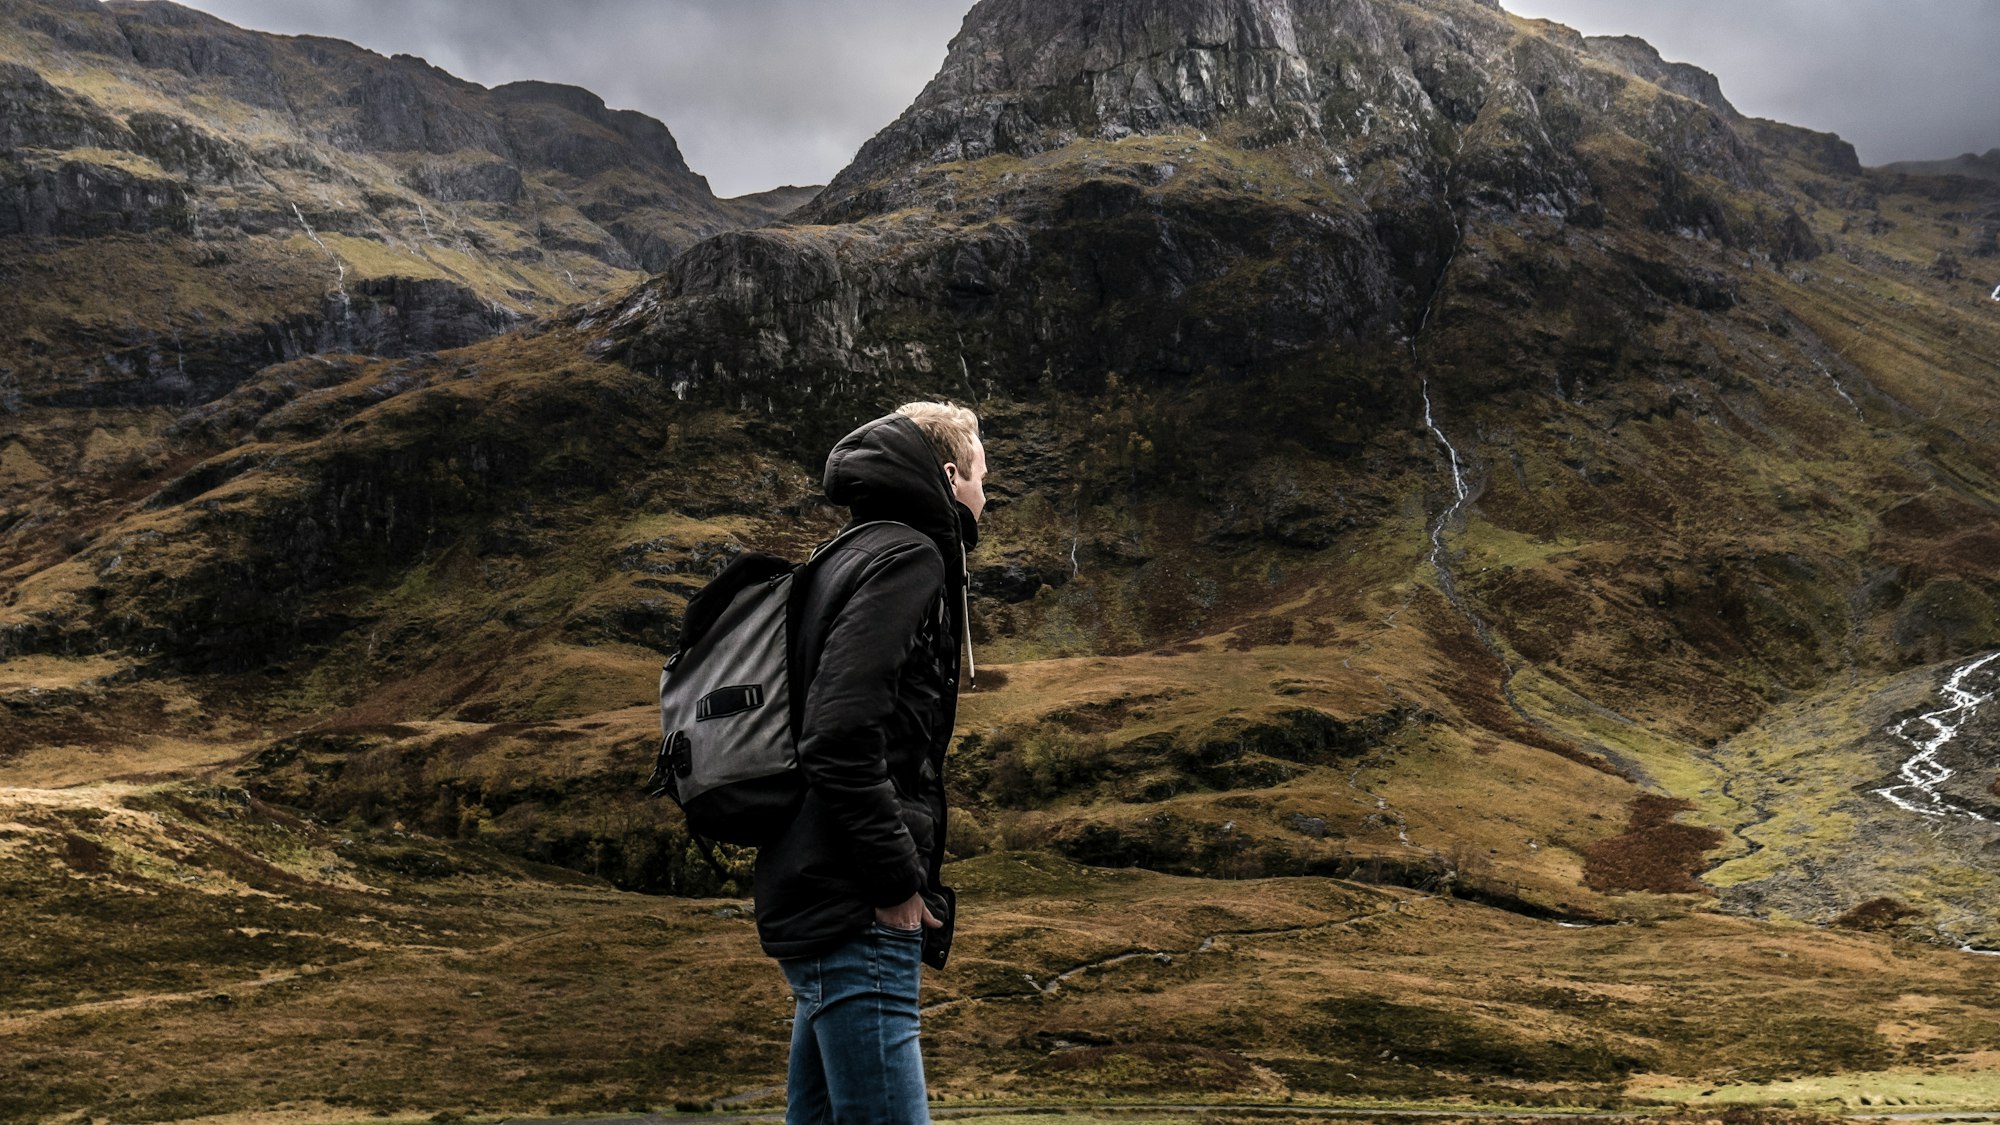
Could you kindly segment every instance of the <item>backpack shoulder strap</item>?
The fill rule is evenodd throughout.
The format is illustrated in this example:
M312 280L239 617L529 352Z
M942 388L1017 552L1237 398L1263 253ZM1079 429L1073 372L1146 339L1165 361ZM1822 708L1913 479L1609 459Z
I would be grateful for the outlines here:
M892 537L931 545L935 550L935 545L930 538L912 527L899 521L878 520L855 524L843 530L839 535L815 548L807 560L808 564L831 552L837 545L848 544L874 529L898 529L905 534ZM875 532L879 537L883 532Z
M793 731L800 731L807 687L817 666L818 648L824 641L819 618L827 603L821 600L836 593L825 584L849 580L837 570L832 575L823 575L827 562L841 545L851 545L864 538L878 541L881 546L903 543L920 543L936 553L937 547L930 537L900 521L879 520L855 524L820 546L800 568L791 590L791 601L788 611L788 629L794 645L789 667L792 678Z

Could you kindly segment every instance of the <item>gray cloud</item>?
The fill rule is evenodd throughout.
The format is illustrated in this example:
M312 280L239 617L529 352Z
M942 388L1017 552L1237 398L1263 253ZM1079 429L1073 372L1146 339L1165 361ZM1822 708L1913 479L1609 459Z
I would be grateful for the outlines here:
M866 139L897 116L936 72L970 2L960 0L191 0L189 4L235 24L273 33L332 35L383 53L414 53L458 76L489 86L529 78L586 86L613 106L646 112L669 125L691 166L724 197L789 184L824 183L845 164Z
M866 138L898 115L936 70L970 3L966 0L188 0L225 20L269 32L336 36L385 53L414 53L461 77L488 85L529 78L585 85L614 105L655 115L673 129L691 166L723 196L830 179ZM1517 14L1558 20L1588 34L1636 34L1649 40L1670 59L1695 63L1718 74L1726 92L1744 112L1837 132L1856 143L1866 163L1943 157L2000 145L2000 64L1991 57L2000 39L2000 3L1977 0L1503 0Z

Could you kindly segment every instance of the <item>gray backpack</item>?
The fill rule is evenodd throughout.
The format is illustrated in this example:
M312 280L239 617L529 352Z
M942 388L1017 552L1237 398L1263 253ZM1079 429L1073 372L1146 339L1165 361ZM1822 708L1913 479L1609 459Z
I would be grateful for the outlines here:
M740 556L689 601L678 646L663 666L659 684L662 742L646 787L651 796L668 795L683 809L689 829L698 839L753 846L772 843L794 819L806 789L796 759L805 685L796 683L790 651L813 564L838 544L883 520L854 526L820 548L802 565L759 551Z

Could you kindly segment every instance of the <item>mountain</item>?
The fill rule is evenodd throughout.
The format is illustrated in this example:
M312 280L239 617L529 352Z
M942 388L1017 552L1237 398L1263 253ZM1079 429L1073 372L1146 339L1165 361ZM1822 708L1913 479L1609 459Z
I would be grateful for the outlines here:
M1715 78L1629 39L1596 39L1470 0L982 0L926 90L789 219L694 241L648 279L469 346L401 357L308 356L232 373L227 389L127 430L77 417L61 445L31 401L0 462L17 484L0 516L0 783L20 842L0 852L32 911L106 918L119 952L77 963L106 999L187 995L351 952L355 968L231 1010L173 1009L176 1043L238 1019L279 1039L342 1010L451 1054L451 1065L359 1085L222 1064L199 1095L176 1087L171 1059L131 1083L178 1116L289 1103L452 1112L602 1111L756 1091L779 1074L785 1001L757 970L740 904L636 899L605 887L703 896L744 889L709 872L671 811L636 794L657 737L651 687L689 594L745 548L801 554L841 521L817 494L819 459L839 433L909 397L950 395L979 406L993 475L972 590L981 683L965 699L948 781L967 929L929 1020L948 1097L1116 1097L1835 1105L1912 1098L1959 1110L1993 1100L1992 958L2000 803L1984 706L2000 641L2000 445L1992 259L1966 254L1968 231L2000 197L1982 182L1865 169L1839 137L1739 115ZM136 1026L28 993L55 1036L15 1066L45 1071ZM122 906L129 886L155 888L172 932L281 934L228 941L227 974L168 950ZM607 966L701 963L688 992L634 1000ZM81 1078L47 1112L109 1103L113 1085ZM508 1053L544 1041L571 1087ZM360 1033L326 1050L388 1066ZM425 1010L480 1032L437 1036Z
M1603 845L1577 813L1647 793L1695 802L1694 823L1726 833L1701 868L1732 908L1826 921L1875 896L1942 897L1927 918L1956 940L1992 940L1994 919L1950 882L1991 887L1995 775L1965 748L1949 783L1956 812L1932 819L1883 798L1907 749L1883 728L1920 682L2000 641L1985 556L1995 534L1990 396L1988 277L1943 267L1979 197L1866 172L1839 138L1738 115L1713 78L1628 39L1589 39L1478 4L1133 3L1072 6L994 0L970 14L937 78L789 225L708 240L612 309L575 319L589 351L653 374L691 402L747 407L805 462L840 422L925 388L979 400L1016 481L979 580L992 659L1027 662L971 719L992 763L974 782L999 809L1063 809L1043 830L1072 858L1213 874L1239 846L1266 872L1328 869L1287 827L1310 768L1381 747L1469 742L1566 775L1561 791L1609 790L1529 817L1427 794L1435 775L1485 777L1480 754L1388 783L1401 795L1333 831L1344 842L1426 819L1446 841L1519 830L1509 877L1544 904L1578 902L1574 866ZM1818 782L1782 796L1765 777L1787 706L1803 699L1859 716L1840 755L1816 743ZM1796 817L1825 838L1786 842L1778 862L1762 824ZM1238 789L1269 792L1255 819L1228 811ZM1261 652L1269 678L1219 686ZM1336 783L1301 816L1355 797Z
M250 369L307 352L349 351L394 355L466 344L559 306L631 284L704 235L765 221L796 203L795 195L720 201L687 165L666 125L571 86L529 81L485 89L405 54L387 58L338 40L249 32L169 1L11 0L0 6L0 262L15 281L0 298L0 318L19 329L0 342L0 362L25 400L64 404L194 403L226 391Z
M1985 180L2000 180L2000 148L1988 150L1984 155L1966 153L1946 160L1893 162L1882 166L1885 171L1909 175L1938 176L1953 175Z

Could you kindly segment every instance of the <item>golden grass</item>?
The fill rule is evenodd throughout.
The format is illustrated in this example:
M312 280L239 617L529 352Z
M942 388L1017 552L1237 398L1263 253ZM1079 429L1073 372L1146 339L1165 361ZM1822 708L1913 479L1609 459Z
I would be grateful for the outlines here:
M1983 1001L2000 968L1945 951L1893 948L1886 938L1781 928L1703 913L1647 924L1571 929L1421 892L1312 879L1217 881L1078 867L1041 855L1007 852L952 866L966 911L952 968L926 977L928 1070L941 1105L1019 1101L1286 1101L1303 1106L1680 1098L1668 1075L1747 1069L1776 1081L1726 1098L1800 1101L1810 1089L1932 1089L1940 1105L1973 1106L1997 1069L1980 1053ZM324 1122L367 1114L602 1112L702 1100L780 1083L787 997L776 969L757 952L744 903L622 896L585 881L563 885L476 849L390 833L329 832L221 790L100 786L67 792L0 790L0 869L28 901L65 901L95 921L100 936L64 966L61 986L0 1016L14 1112L51 1103L156 1119L267 1112ZM217 959L171 978L132 976L125 960L185 938L208 943ZM1161 1088L1145 1060L1190 1058L1207 1051L1217 1087L1201 1095ZM76 1070L29 1098L18 1076L116 1045L119 1061L108 1071ZM1901 1056L1922 1057L1927 1076L1878 1064L1816 1088L1798 1068ZM1795 1055L1794 1027L1819 1026L1820 1044ZM205 1047L222 1034L238 1047L220 1055Z

